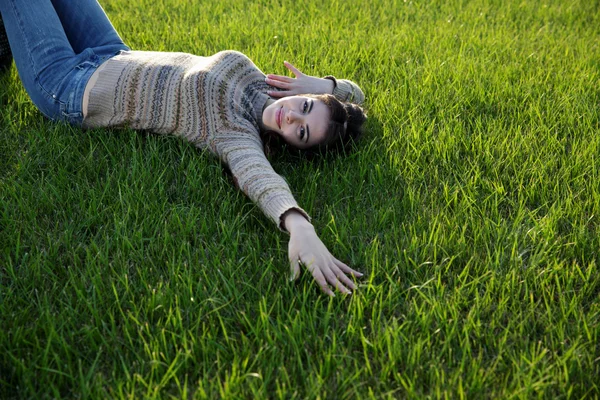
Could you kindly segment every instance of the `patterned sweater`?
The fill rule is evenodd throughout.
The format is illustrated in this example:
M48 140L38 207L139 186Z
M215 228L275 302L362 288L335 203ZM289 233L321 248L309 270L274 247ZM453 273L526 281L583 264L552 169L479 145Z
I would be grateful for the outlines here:
M91 87L86 117L83 122L85 127L125 127L157 133L180 136L200 148L208 149L227 165L242 191L261 208L264 213L282 229L281 216L289 209L296 209L309 219L305 211L298 206L285 180L275 172L265 156L259 132L263 108L269 98L265 91L274 89L265 84L265 76L244 54L234 51L223 51L209 57L202 57L181 53L131 51L123 52L104 63L99 70L95 84ZM353 82L327 77L335 81L334 95L341 100L362 102L364 96L359 88Z

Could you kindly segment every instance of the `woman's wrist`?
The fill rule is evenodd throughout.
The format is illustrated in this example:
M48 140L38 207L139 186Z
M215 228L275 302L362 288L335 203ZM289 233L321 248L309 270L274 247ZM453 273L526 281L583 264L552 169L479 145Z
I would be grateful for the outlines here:
M320 78L322 81L323 89L323 93L326 94L333 94L333 92L335 88L335 84L333 80L325 78Z
M299 229L312 228L314 229L312 225L306 218L302 213L294 209L290 209L283 214L281 218L283 223L284 228L291 234Z

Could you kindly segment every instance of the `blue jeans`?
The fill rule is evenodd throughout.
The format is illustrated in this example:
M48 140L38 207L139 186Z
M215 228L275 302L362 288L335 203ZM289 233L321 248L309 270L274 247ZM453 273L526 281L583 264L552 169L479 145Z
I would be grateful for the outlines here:
M101 6L94 0L0 0L0 9L15 62L23 84L33 102L45 116L51 119L80 125L83 119L82 108L83 95L87 82L97 67L105 61L123 50L129 50L113 27Z

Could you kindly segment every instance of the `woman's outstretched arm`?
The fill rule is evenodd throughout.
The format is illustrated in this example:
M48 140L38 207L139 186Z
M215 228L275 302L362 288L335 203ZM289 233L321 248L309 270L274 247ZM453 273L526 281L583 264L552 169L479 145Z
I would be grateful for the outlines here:
M348 275L359 277L361 273L353 270L335 258L331 254L316 234L307 214L299 207L284 179L274 171L271 165L266 158L259 137L245 132L231 132L229 136L237 136L236 141L223 141L218 143L216 152L224 163L228 166L238 186L281 230L286 231L290 234L288 252L293 278L298 277L300 270L300 264L304 265L311 273L323 291L330 295L334 295L329 285L344 293L350 293L350 289L356 288Z
M268 74L266 78L266 83L281 90L273 90L268 92L269 96L277 98L303 94L332 94L341 101L361 104L364 100L364 94L357 84L349 80L339 79L339 80L332 76L321 78L304 74L290 63L284 60L284 65L294 74L295 78L273 74Z

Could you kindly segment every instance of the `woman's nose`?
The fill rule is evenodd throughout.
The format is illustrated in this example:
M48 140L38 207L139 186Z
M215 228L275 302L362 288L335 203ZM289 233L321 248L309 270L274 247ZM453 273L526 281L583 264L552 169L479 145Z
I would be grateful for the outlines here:
M289 110L286 116L287 122L290 123L296 122L300 117L301 119L301 115L292 110Z

